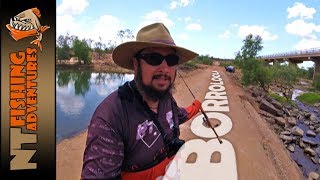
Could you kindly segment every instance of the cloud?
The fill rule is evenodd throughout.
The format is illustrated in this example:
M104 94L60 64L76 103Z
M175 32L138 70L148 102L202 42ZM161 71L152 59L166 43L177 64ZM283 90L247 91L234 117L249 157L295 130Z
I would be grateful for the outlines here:
M91 30L88 30L87 35L88 36L95 40L98 40L100 36L104 41L105 41L113 39L114 40L118 31L122 29L123 29L123 27L120 20L117 18L113 16L109 15L103 15L98 19L92 27Z
M175 0L170 3L170 7L168 8L172 9L176 9L179 5L179 7L185 7L189 5L189 4L194 2L194 0Z
M181 40L188 40L189 39L189 35L185 33L179 33L181 34L177 34L176 37Z
M227 30L222 34L218 35L219 38L226 39L230 38L231 34L232 33L228 30Z
M57 35L64 35L68 33L71 35L83 36L82 35L81 25L76 22L74 17L70 15L58 15L57 18L56 23L57 21Z
M178 5L178 2L176 1L172 1L170 4L170 9L176 9Z
M85 38L86 39L91 39L95 42L99 41L99 37L101 37L103 43L107 45L108 41L111 40L115 41L117 36L117 32L122 29L124 29L124 27L119 19L115 17L110 15L106 15L100 16L97 20L91 21L87 21L87 23L86 24L82 23L72 16L70 15L64 15L60 16L57 16L57 37L60 35L65 35L69 32L69 35L73 35L77 36L81 39ZM118 44L120 43L120 39L118 43L118 41L115 42ZM84 18L80 21L84 22Z
M315 48L319 48L320 46L320 40L315 38L313 39L307 39L303 38L300 42L295 45L294 48L298 50L308 49Z
M184 18L184 21L187 23L191 21L191 17L188 17Z
M174 24L174 22L170 19L169 18L166 12L160 11L161 10L157 10L146 14L147 15L143 16L143 21L138 25L137 29L141 29L143 27L152 23L160 22L162 23L168 28L172 27Z
M288 33L304 37L312 33L313 31L320 32L320 25L318 25L318 26L313 23L307 23L300 19L298 19L289 24L287 24L285 28Z
M285 30L290 34L295 35L301 37L301 39L294 47L295 49L300 50L305 49L316 48L320 47L320 41L317 37L316 34L320 32L320 25L317 25L311 22L312 23L305 22L305 19L313 19L313 15L317 12L314 8L309 8L304 5L305 4L299 3L295 3L293 7L287 9L289 19L298 17L300 19L297 19L293 21L285 26Z
M296 2L293 7L289 8L287 8L288 16L289 19L292 18L298 17L308 19L312 19L314 14L316 13L316 10L313 8L307 8L304 4L300 3L298 3Z
M84 11L84 10L89 4L90 3L86 0L62 0L62 2L57 8L57 14L64 15L77 15Z
M186 28L188 29L186 30L197 30L198 31L202 30L202 26L200 24L192 23L190 24L188 24Z
M251 34L255 36L256 35L257 35L261 36L263 40L274 40L278 38L278 36L277 35L273 35L269 32L265 30L265 27L256 25L251 26L245 25L241 26L239 26L238 36L243 39L248 35Z
M82 112L85 105L85 103L83 97L79 96L75 96L74 98L74 81L70 81L67 86L63 87L57 87L56 91L58 92L56 98L56 103L64 113L71 115L76 115L80 114L81 110Z

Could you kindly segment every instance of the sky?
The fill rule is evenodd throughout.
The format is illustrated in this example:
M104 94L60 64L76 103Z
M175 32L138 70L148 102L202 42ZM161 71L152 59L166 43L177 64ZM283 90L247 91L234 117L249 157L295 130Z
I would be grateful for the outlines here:
M240 51L243 41L248 34L259 35L263 38L262 43L263 48L258 55L268 55L315 48L316 49L320 48L320 0L302 0L298 1L292 0L160 0L130 0L57 0L57 21L57 36L66 34L78 36L80 39L89 38L96 42L103 41L106 45L109 40L120 42L116 35L119 30L130 29L135 37L139 29L146 25L156 22L162 22L169 30L176 44L196 52L202 55L208 55L217 58L234 58L236 52ZM311 60L297 65L300 67L312 67L314 63Z

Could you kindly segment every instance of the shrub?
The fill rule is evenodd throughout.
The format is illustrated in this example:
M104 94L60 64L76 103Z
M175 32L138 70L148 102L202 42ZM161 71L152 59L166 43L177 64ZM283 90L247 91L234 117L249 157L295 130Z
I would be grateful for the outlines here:
M251 59L240 60L243 62L239 62L240 66L242 69L242 83L245 85L257 85L261 87L266 90L272 79L271 72L271 70L264 66L263 62L258 60L254 58L249 58Z
M188 62L181 65L181 67L191 69L197 68L196 67L197 62L194 60L190 60L192 61L188 61Z

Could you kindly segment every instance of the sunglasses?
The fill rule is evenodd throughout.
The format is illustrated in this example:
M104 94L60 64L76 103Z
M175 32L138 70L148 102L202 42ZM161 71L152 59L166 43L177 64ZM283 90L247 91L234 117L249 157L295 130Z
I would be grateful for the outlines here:
M136 56L137 59L144 59L148 64L153 66L157 66L161 64L163 60L166 60L167 65L171 67L177 65L179 61L179 56L178 56L174 54L170 54L166 56L162 56L161 54L157 53L148 53L144 54L138 53Z

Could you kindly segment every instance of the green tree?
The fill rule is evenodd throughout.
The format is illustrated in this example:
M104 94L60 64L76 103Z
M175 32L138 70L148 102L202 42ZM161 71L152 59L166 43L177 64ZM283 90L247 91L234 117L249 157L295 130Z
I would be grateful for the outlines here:
M246 36L246 37L243 41L244 44L241 49L242 54L242 58L244 59L253 58L257 56L258 52L262 50L263 46L261 45L262 43L262 39L259 35L255 36L254 36L251 34L250 34Z
M69 60L71 57L70 51L71 49L68 45L64 45L61 47L57 46L56 48L57 58L59 60Z
M235 64L241 68L242 70L242 76L241 80L244 85L257 85L261 87L266 90L268 89L269 85L272 80L272 74L270 70L266 68L263 62L256 59L258 52L262 50L263 46L261 45L262 43L262 38L258 35L254 37L251 33L243 40L243 45L240 52L239 50L236 54L236 60Z
M57 60L69 60L71 57L71 49L69 44L71 40L71 38L68 33L66 36L61 35L57 38L56 49Z
M77 37L73 42L73 50L76 57L78 57L80 64L82 60L83 62L84 60L84 64L89 64L91 63L91 59L89 55L91 49L86 40L85 39L81 40L80 41Z

